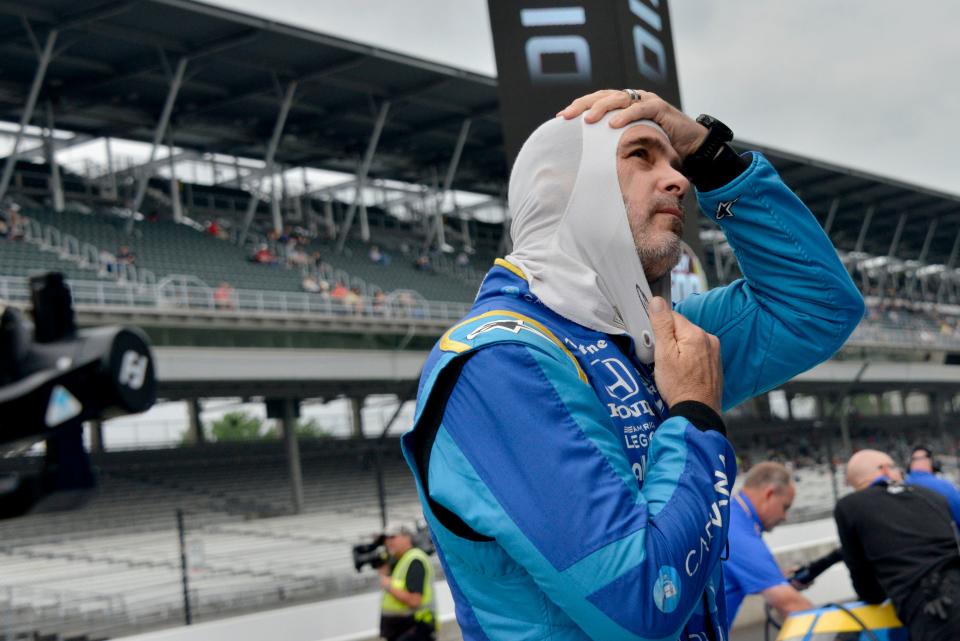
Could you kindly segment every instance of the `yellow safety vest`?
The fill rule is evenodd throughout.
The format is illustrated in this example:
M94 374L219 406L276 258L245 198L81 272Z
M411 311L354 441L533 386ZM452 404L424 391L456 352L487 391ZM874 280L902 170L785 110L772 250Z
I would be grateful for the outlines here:
M425 572L422 596L420 607L415 609L411 608L396 598L388 591L384 591L381 604L381 611L383 615L392 616L413 616L415 621L424 623L438 627L438 622L433 609L433 590L432 581L433 569L427 554L418 548L414 547L403 554L397 563L391 574L391 589L406 590L406 576L412 561L417 560L421 561L425 568Z

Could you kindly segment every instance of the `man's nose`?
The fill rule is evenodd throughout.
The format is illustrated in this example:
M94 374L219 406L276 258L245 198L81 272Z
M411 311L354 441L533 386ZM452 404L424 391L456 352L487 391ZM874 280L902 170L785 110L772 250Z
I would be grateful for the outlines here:
M690 186L689 180L678 170L671 166L664 171L666 172L662 178L661 188L666 192L681 198L686 194Z

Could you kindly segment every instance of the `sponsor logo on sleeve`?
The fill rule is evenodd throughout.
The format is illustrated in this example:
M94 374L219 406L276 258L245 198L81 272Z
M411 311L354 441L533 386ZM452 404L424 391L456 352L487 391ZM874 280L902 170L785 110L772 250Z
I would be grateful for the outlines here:
M538 329L527 324L523 320L507 319L501 319L487 322L470 332L466 338L472 340L482 334L497 330L507 331L513 334L517 335L522 331L530 332L546 340L551 340Z
M722 201L718 204L715 217L718 221L724 218L730 217L734 217L734 214L732 210L733 205L738 201L740 196L728 201Z
M676 569L670 566L661 566L658 571L658 575L653 587L653 596L656 607L662 612L667 613L671 613L678 607L681 594L680 576Z

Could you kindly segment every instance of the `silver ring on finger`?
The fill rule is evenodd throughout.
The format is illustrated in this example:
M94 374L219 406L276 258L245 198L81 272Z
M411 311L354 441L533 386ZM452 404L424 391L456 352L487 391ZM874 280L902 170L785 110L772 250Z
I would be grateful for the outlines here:
M638 102L642 100L642 95L639 90L627 88L622 90L627 94L630 99L631 103Z

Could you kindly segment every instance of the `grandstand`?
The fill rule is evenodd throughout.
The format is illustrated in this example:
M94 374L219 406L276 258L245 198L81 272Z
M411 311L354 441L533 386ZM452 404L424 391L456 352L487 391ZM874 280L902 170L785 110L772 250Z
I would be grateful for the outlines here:
M354 572L348 549L380 529L384 513L412 521L419 513L414 489L385 426L362 424L363 399L374 394L394 394L398 405L410 400L426 350L465 311L491 262L510 247L504 223L506 167L494 79L186 0L105 3L40 0L0 4L4 74L0 84L0 118L18 123L19 151L6 158L0 196L9 234L0 240L0 301L23 307L29 297L23 277L40 271L59 270L69 278L81 326L127 322L144 327L155 344L162 399L189 404L186 445L138 452L105 449L102 424L88 426L100 492L78 512L37 514L0 524L0 633L11 638L104 638L181 623L184 611L176 512L184 511L192 613L200 620L375 589L375 576ZM763 151L810 206L868 299L869 313L836 360L730 412L731 433L743 464L772 457L796 463L800 488L793 517L803 520L825 516L843 488L835 470L853 449L870 443L900 453L914 441L936 442L944 453L957 453L960 382L960 198L744 142ZM267 404L283 438L244 443L212 442L200 419L201 398L238 397ZM349 398L351 439L296 439L294 421L301 402ZM113 138L151 143L150 161L65 167L55 151ZM699 231L711 286L738 277L733 251L705 217ZM36 468L37 456L0 459L0 473ZM32 126L38 103L47 114L47 135ZM277 259L269 265L249 260L263 246ZM116 260L124 245L136 258L131 265ZM210 180L188 177L199 166L209 167ZM36 37L42 65L28 43Z
M108 636L183 620L176 511L183 510L190 561L191 606L196 619L365 591L376 585L373 574L356 574L350 559L350 546L371 539L380 528L374 448L367 442L302 442L304 513L293 517L282 446L277 442L213 445L201 448L103 453L94 458L100 480L99 492L81 511L38 514L0 523L0 550L4 569L0 583L3 611L13 613L4 623L4 633L63 631L77 625L88 635ZM392 440L382 463L390 517L414 522L420 512L414 486ZM36 460L4 460L0 471L22 470Z

